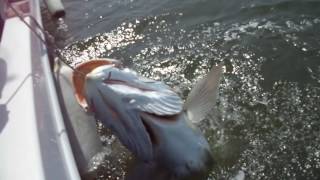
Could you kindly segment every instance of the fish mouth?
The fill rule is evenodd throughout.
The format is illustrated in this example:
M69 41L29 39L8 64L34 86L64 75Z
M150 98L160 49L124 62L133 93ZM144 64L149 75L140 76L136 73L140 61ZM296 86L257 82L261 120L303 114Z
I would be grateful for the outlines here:
M153 145L155 145L155 146L160 144L160 135L156 133L156 130L152 126L150 122L151 121L157 121L160 123L173 123L178 120L177 119L178 115L175 115L161 116L150 113L143 112L143 115L140 116L143 125L148 134Z
M147 119L146 119L147 117L143 115L140 116L140 117L142 121L142 123L145 129L148 134L150 139L153 146L158 146L160 142L160 140L158 136L153 128L149 123ZM145 113L143 114L148 114L148 116L152 116L156 117L157 116L149 113Z
M153 146L153 150L155 154L154 158L158 165L168 170L172 174L177 177L195 177L205 175L212 169L214 162L209 146L204 137L187 124L183 114L168 117L164 116L159 116L148 113L142 113L141 118L142 122L149 136Z
M105 65L113 65L119 67L121 66L121 62L113 59L95 59L93 60L87 61L80 64L75 67L75 71L73 72L72 79L73 86L75 90L75 96L78 103L84 110L89 111L90 111L90 109L87 100L86 102L84 87L87 74L88 74L98 67Z
M153 126L152 124L155 123L151 121L155 121L159 123L168 123L168 124L176 122L177 120L178 115L161 116L157 115L151 113L143 112L140 116L142 123L149 136L151 141L153 145L159 145L161 140L159 134L157 134L156 130Z
M183 180L205 179L207 177L214 166L215 164L215 162L210 151L205 151L202 156L201 159L202 163L198 164L197 163L199 162L194 162L190 161L186 163L185 164L175 168L174 170L171 170L172 174L178 179Z

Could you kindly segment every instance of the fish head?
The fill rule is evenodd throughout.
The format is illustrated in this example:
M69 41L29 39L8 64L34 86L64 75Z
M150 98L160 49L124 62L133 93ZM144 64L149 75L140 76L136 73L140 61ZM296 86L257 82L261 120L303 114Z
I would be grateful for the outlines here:
M80 64L76 66L75 70L72 75L72 78L73 86L75 90L75 96L77 101L82 108L88 111L88 104L86 101L84 89L85 79L86 81L86 75L91 73L95 68L106 65L119 67L121 66L121 62L117 60L111 59L97 59L95 60L91 60Z
M153 153L151 143L148 135L139 117L138 112L135 108L134 103L135 100L130 98L135 96L133 95L143 93L143 91L138 88L134 82L136 79L136 73L128 69L118 68L111 64L107 64L96 67L85 76L84 89L85 100L89 111L92 112L95 118L99 120L116 135L124 146L140 159L146 162L153 160Z
M202 176L206 176L211 169L214 163L209 145L206 139L201 132L188 123L187 117L186 113L182 113L175 116L167 117L161 117L150 114L143 113L142 118L147 128L152 140L154 149L155 159L158 164L168 170L174 177L181 178L189 178Z

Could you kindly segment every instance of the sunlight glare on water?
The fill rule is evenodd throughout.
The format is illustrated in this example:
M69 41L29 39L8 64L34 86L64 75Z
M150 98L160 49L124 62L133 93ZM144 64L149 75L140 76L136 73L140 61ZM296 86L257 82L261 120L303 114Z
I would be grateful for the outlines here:
M225 71L219 90L218 100L212 115L198 125L206 136L212 147L212 152L217 163L210 175L210 179L320 179L320 173L320 74L320 19L320 2L312 1L305 2L295 1L271 1L274 3L265 3L258 0L250 2L240 1L241 6L233 5L234 11L229 13L212 13L206 8L216 1L181 2L183 6L166 6L167 0L159 6L165 9L156 14L135 14L132 18L122 19L106 32L100 29L100 33L70 44L62 52L73 64L101 57L109 57L122 60L125 65L137 71L144 76L165 82L176 90L185 100L196 80L205 75L213 65L224 63ZM106 159L98 168L97 179L123 179L132 157L112 134L99 124L101 138L108 152ZM135 4L143 1L125 2L124 8L140 10ZM112 1L110 9L120 5ZM199 11L189 10L193 8L204 8ZM224 8L228 9L229 3L223 4ZM99 25L105 21L97 20Z

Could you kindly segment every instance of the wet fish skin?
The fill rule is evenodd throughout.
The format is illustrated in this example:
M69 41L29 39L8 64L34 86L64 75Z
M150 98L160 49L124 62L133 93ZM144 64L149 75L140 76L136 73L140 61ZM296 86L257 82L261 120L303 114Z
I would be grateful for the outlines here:
M147 164L154 161L160 169L165 169L170 176L178 179L191 177L195 174L204 174L213 164L213 160L208 142L200 132L192 124L192 122L200 122L210 111L209 105L214 103L217 89L222 72L222 65L213 67L206 77L200 80L191 92L185 105L179 96L166 85L162 82L156 81L140 76L131 70L118 68L110 65L105 65L97 68L87 75L85 84L86 100L96 116L100 120L118 136L121 142L141 160Z

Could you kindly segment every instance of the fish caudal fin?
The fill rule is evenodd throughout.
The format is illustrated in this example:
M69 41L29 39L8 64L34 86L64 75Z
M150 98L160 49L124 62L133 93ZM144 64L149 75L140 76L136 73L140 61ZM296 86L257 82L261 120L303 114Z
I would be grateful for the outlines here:
M210 112L213 108L216 101L217 91L222 73L222 64L221 64L217 66L214 66L208 74L203 78L199 80L191 91L187 98L187 99L184 105L184 109L185 109L191 122L196 123L197 123L203 120Z

